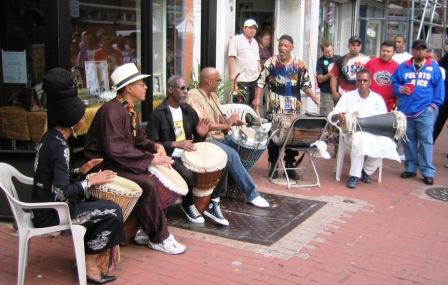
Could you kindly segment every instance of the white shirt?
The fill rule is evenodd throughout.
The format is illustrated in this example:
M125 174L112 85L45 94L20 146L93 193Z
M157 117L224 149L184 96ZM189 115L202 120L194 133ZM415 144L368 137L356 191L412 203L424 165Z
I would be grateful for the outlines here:
M341 113L354 114L356 112L358 117L362 118L387 113L387 108L383 98L372 90L367 98L362 98L359 94L358 89L350 91L342 95L332 112L329 113L328 118L329 121L333 121L332 119L333 115ZM348 140L352 139L352 153L355 155L365 155L377 158L387 158L400 162L399 156L396 150L396 144L390 137L375 135L367 132L357 131L351 137L347 136Z
M173 118L175 137L176 135L176 141L182 141L186 139L185 133L183 125L183 117L181 107L175 108L168 106ZM181 157L183 153L184 149L175 148L172 154L172 157Z
M240 73L240 74L237 80L239 82L251 82L256 80L259 76L259 63L260 59L259 52L259 46L254 37L250 41L244 34L240 34L235 36L230 40L229 45L229 50L228 55L229 57L233 56L236 57L236 74Z
M413 57L412 56L411 54L405 51L401 53L395 53L392 58L394 60L398 63L400 64L405 61Z

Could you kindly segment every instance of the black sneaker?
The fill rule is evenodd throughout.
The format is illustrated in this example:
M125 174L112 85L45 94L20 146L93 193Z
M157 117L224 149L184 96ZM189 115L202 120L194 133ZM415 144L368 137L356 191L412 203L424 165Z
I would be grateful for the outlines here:
M372 183L371 182L371 178L363 169L362 171L360 180L365 183L368 184Z
M350 176L347 182L347 187L351 189L355 189L357 185L359 178L354 176Z
M286 170L287 176L288 174L289 179L294 180L299 180L300 178L296 171L292 169L288 169L290 170ZM285 168L293 168L295 167L294 164L286 163L285 166Z
M203 216L199 213L195 205L193 204L194 205L189 205L186 207L185 208L182 204L181 207L182 211L184 212L187 218L190 222L201 224L205 222L205 220Z
M224 217L221 211L220 206L219 199L218 201L214 201L212 198L210 205L209 203L209 206L203 213L205 216L211 219L217 223L224 226L228 226L229 225L229 221Z

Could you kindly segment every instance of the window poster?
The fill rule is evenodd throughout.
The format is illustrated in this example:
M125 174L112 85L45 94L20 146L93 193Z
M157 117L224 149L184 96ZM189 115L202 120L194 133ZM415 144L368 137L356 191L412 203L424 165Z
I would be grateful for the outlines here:
M6 51L2 50L2 61L3 79L3 83L27 84L27 70L26 55L26 51Z

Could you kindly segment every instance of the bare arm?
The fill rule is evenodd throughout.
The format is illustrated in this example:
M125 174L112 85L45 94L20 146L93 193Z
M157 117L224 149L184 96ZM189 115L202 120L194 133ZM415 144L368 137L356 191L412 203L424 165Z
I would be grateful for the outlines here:
M320 106L320 100L314 93L313 89L312 88L308 88L304 90L305 95L311 98L316 105Z
M331 94L333 98L334 101L338 101L340 97L340 95L338 91L338 86L337 77L330 76L330 84Z
M232 81L234 81L236 74L236 57L234 56L229 56L228 58L229 76Z
M261 99L263 92L264 89L257 86L255 90L255 97L253 101L252 100L252 105L255 110L257 110L259 107L261 100Z
M331 78L331 75L329 74L324 75L320 74L319 75L318 73L317 78L318 83L323 83L327 81Z

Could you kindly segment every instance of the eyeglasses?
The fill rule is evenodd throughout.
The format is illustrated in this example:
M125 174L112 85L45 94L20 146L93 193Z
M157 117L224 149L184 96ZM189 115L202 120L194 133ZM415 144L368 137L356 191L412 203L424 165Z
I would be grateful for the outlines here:
M217 82L222 82L222 79L221 78L215 79L212 78L211 80L213 80Z
M187 91L190 89L186 86L173 86L171 87L177 88L183 91Z
M146 84L142 82L140 83L135 83L132 85L136 85L144 87L146 86Z

